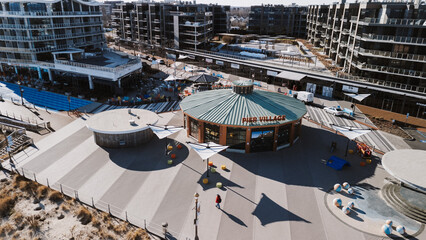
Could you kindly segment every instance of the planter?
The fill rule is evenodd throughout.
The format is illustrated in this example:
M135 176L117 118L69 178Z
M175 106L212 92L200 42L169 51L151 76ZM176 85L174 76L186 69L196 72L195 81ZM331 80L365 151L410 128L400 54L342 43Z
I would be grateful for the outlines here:
M85 96L83 95L78 95L78 98L83 99L84 99Z
M70 96L72 94L70 92L66 92L64 93L66 96Z
M96 102L97 100L97 98L90 98L91 101Z

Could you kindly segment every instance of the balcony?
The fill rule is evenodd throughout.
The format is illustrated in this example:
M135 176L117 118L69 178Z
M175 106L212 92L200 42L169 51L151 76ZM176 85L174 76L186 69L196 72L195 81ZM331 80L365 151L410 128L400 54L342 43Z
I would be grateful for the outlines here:
M392 52L386 51L372 50L360 48L359 49L355 49L355 51L358 51L360 55L368 56L373 57L379 57L397 59L405 60L409 61L413 61L426 62L426 55L413 54L401 53Z
M29 42L35 41L39 41L54 40L72 38L77 38L89 36L94 35L101 34L105 33L102 31L89 31L91 32L80 33L66 34L50 35L34 36L30 37L24 36L0 36L0 40L11 41L31 41Z
M407 37L399 36L383 35L367 34L363 34L362 33L361 38L367 40L381 41L389 43L398 43L413 44L417 44L426 45L426 38Z
M384 20L386 19L372 18L363 18L365 19L360 19L360 23L364 25L390 25L409 26L422 27L426 27L426 20L424 19L403 19L391 18Z
M102 12L82 12L84 11L78 12L34 12L14 11L0 11L0 17L24 17L22 16L28 17L26 16L33 17L44 17L48 16L52 17L61 16L59 17L66 16L81 16L85 15L90 16L102 16Z
M357 66L356 67L363 70L367 70L377 72L393 74L399 75L406 76L414 77L423 79L426 78L426 72L397 68L385 66L372 65L372 64L359 63L355 65Z
M47 24L37 25L26 25L28 26L17 24L0 24L0 28L3 29L16 29L21 30L19 29L25 30L32 29L61 28L74 28L88 26L101 26L102 22L100 21L96 21L98 22L89 22L69 23Z

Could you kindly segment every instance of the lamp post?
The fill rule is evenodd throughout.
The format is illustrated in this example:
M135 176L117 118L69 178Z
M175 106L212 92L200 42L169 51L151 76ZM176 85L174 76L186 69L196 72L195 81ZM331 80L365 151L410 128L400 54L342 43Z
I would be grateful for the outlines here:
M24 89L23 88L21 85L21 84L20 80L18 83L20 91L21 100L21 104L24 105L23 96Z
M194 194L195 204L195 216L194 220L195 230L195 235L194 240L199 240L198 233L198 222L197 224L198 216L198 199L199 195L197 192Z

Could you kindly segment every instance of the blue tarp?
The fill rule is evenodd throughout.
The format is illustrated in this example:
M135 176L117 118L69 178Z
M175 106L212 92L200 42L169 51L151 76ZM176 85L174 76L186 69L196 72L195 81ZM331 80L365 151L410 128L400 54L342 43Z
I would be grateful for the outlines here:
M350 163L343 159L339 158L335 156L331 156L327 162L326 165L332 168L337 170L341 170L345 165L350 166Z

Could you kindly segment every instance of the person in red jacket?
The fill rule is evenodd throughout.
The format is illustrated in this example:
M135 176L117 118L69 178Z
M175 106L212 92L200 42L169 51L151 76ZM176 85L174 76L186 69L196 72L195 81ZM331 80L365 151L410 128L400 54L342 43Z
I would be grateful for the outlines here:
M216 206L219 210L220 208L220 204L222 200L219 194L217 194L216 201Z

